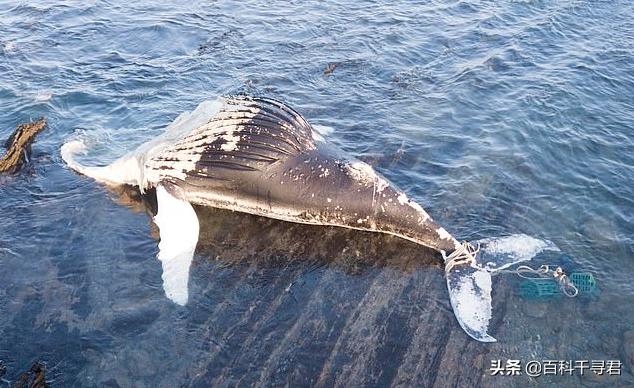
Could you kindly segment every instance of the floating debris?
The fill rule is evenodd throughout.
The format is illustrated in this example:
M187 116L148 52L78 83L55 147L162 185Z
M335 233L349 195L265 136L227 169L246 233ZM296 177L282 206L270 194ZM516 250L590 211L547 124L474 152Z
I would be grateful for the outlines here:
M339 66L339 63L335 62L328 64L325 69L324 72L325 75L329 75L333 73L335 69Z
M14 173L18 171L26 161L28 162L30 151L30 147L35 138L36 135L46 127L46 119L42 117L38 120L34 122L19 125L11 136L7 141L5 145L7 150L0 160L0 173Z
M567 295L562 289L560 285L555 278L533 278L522 281L519 290L521 296L526 299L545 299L553 297L557 297ZM583 272L576 272L570 274L569 278L579 294L586 296L592 296L597 295L598 289L595 278L591 273Z

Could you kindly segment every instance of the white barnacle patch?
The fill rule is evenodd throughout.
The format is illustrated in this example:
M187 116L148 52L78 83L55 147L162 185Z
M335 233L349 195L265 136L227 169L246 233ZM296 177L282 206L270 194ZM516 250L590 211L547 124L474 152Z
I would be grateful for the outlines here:
M379 193L383 192L383 190L389 186L389 183L384 179L377 175L376 184L376 192Z
M359 224L366 223L371 223L370 218L370 216L365 216L367 217L357 219L357 223Z
M203 111L201 107L196 109L202 111L195 117L208 117L207 122L201 123L200 121L185 124L192 125L198 125L185 128L176 135L172 143L166 142L161 143L157 146L151 145L145 152L145 161L141 187L147 187L161 180L166 177L170 177L184 180L190 172L196 171L196 167L209 145L220 138L224 141L219 147L222 151L231 152L236 150L241 139L239 131L240 125L254 118L261 110L255 107L241 106L229 107L225 102L224 106L216 104ZM234 117L237 110L241 110L241 117ZM178 118L178 122L185 120ZM232 159L235 155L230 155Z
M380 193L389 186L389 183L383 178L378 175L371 166L366 163L359 161L355 161L346 165L346 170L349 176L358 182L359 182L368 186L374 185L374 190L376 193Z
M233 129L224 135L220 136L224 141L225 139L225 143L220 146L221 150L229 152L237 149L238 143L240 140L240 136L234 135Z
M161 180L165 177L170 177L185 180L188 172L195 171L197 162L202 158L202 150L177 151L172 148L161 153L155 157L146 161L143 174L143 187L147 186L148 182L155 183Z
M228 152L236 150L241 139L239 132L243 125L251 121L262 111L257 107L240 104L230 106L226 102L223 109L211 118L209 122L193 131L191 135L200 135L193 143L196 145L207 145L217 139L223 139L224 143L220 147L221 150Z
M411 201L407 204L412 208L417 211L420 216L420 222L424 222L431 218L428 214L418 203Z
M453 239L453 238L443 227L439 227L436 232L441 239Z
M415 202L410 200L405 193L401 192L398 196L397 199L400 205L403 206L407 205L416 211L420 216L420 222L424 222L432 218L428 214L419 204Z
M406 194L401 192L397 198L398 202L402 205L405 205L409 200Z

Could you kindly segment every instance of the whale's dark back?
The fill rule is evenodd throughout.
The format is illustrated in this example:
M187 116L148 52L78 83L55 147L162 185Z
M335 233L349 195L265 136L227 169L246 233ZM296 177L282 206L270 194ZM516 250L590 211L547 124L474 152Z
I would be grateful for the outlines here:
M146 167L160 174L160 180L174 192L195 204L240 211L288 221L312 224L339 226L394 234L435 249L453 250L453 240L439 234L440 228L424 210L409 200L405 194L366 164L347 156L331 144L314 140L312 127L299 113L282 103L272 99L241 96L227 99L225 107L205 125L195 130L174 145L151 159Z

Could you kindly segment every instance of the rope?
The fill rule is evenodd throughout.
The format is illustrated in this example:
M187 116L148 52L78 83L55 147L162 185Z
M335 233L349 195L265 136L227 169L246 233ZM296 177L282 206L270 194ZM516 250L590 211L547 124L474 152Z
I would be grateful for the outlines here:
M513 273L524 279L536 279L553 277L557 282L562 292L569 297L574 297L578 295L579 290L564 272L561 267L558 266L553 270L550 265L543 265L536 269L530 267L525 265L522 265L512 270L498 270L495 272L504 273ZM476 248L468 242L463 241L460 246L447 256L444 251L441 251L445 264L445 272L448 273L457 265L476 265L476 257L480 250L479 243Z
M463 241L461 245L448 256L446 256L444 251L441 251L441 253L445 262L445 270L447 274L457 265L462 265L466 264L473 265L476 261L476 256L480 249L480 245L478 244L477 248L472 246L469 242Z
M524 279L532 279L549 278L552 276L557 282L562 292L569 297L574 297L578 295L579 291L578 289L570 279L564 272L561 267L558 266L553 270L550 265L543 265L536 269L530 267L525 265L522 265L513 270L499 270L496 272L505 273L513 273ZM530 276L535 275L537 276Z

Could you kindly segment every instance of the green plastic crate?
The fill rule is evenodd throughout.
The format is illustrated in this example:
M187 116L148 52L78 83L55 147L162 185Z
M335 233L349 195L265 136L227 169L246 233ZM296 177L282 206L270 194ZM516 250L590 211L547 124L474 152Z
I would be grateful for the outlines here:
M572 282L578 289L580 294L594 293L597 289L597 285L595 279L591 273L571 273L570 278Z
M554 279L533 279L529 280L525 280L520 283L520 295L525 298L533 299L544 298L552 297L557 295L561 292L557 283Z
M562 296L564 295L557 281L553 278L524 279L520 284L520 296L529 299L539 299ZM597 286L596 281L591 273L571 273L569 277L571 281L578 290L578 295L594 295L597 291Z

